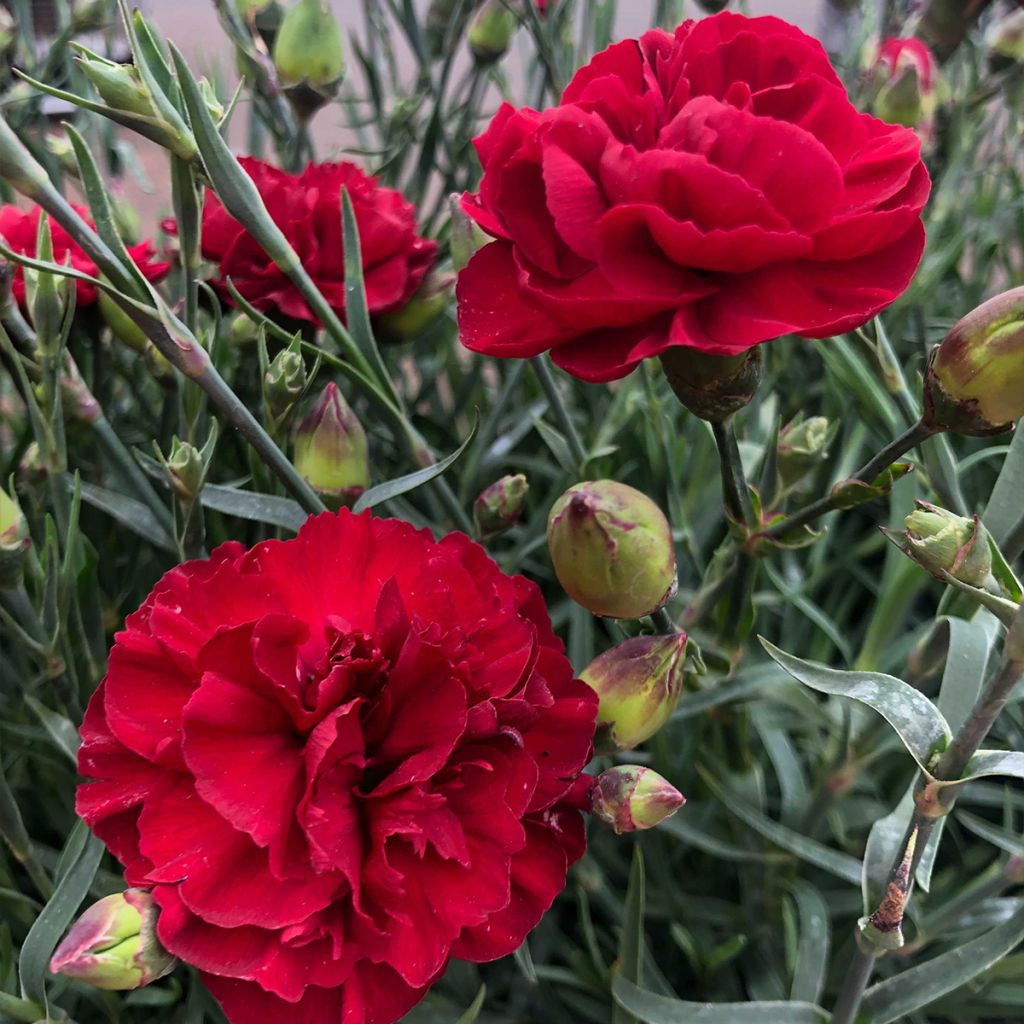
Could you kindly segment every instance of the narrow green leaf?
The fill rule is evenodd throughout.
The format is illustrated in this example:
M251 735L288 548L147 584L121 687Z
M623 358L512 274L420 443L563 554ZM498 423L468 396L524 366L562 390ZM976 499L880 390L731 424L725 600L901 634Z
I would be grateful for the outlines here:
M993 635L982 618L967 620L955 617L947 617L939 620L949 631L948 653L939 695L936 703L952 731L959 729L974 707L987 674L988 661L993 642Z
M883 716L895 730L922 770L927 772L929 762L934 752L944 749L952 737L950 729L940 710L919 691L901 680L881 673L837 670L801 659L785 653L762 637L761 644L772 659L800 682L821 693L847 697L865 704Z
M173 541L146 505L134 499L111 490L87 483L81 483L82 499L92 506L106 513L144 539L165 551L175 553L176 549Z
M622 930L619 941L618 956L614 970L615 976L635 985L641 983L644 946L644 925L646 898L646 882L643 855L638 843L634 848L634 853L623 911ZM612 1012L612 1024L637 1024L640 1018L618 1002Z
M203 507L243 519L259 522L296 532L308 518L307 513L293 500L278 496L243 490L239 488L224 485L206 484L199 495Z
M716 857L739 862L766 863L787 861L789 855L779 852L760 852L747 849L725 841L699 828L694 821L695 816L691 812L693 808L688 803L686 816L676 815L659 824L659 831L671 834L679 840Z
M1024 937L1024 909L1020 909L1005 922L978 938L872 986L865 995L858 1018L859 1024L891 1024L904 1019L972 980L1011 951Z
M823 990L829 958L831 933L829 910L827 903L817 888L805 881L797 880L793 885L793 896L796 903L799 926L799 940L790 993L790 998L796 1002L817 1003Z
M40 721L43 727L57 749L66 756L73 766L77 767L77 757L80 740L78 729L67 717L47 707L31 695L26 695L23 699Z
M91 886L104 850L102 842L96 836L89 836L78 856L61 879L54 893L26 936L19 959L19 970L22 996L46 1006L45 980L48 963L53 952ZM81 832L87 831L84 823L78 822L68 841L68 845L78 840Z
M480 989L471 1005L458 1019L454 1024L475 1024L483 1007L487 992L486 985L481 985Z
M808 1003L778 1001L715 1004L688 1002L667 998L647 991L620 976L613 983L613 994L617 1005L629 1011L636 1020L651 1024L828 1024L829 1014L821 1008Z
M979 750L969 762L961 779L955 785L989 776L1005 776L1024 779L1024 753L1015 751Z
M958 823L976 835L1012 856L1024 857L1024 837L1016 833L1010 832L974 815L958 809L956 816Z
M875 821L870 830L865 849L861 883L863 912L865 916L874 911L883 897L892 865L899 851L914 809L913 797L915 785L912 781L893 811Z
M534 426L562 469L574 477L578 471L568 443L564 435L538 415L534 420Z
M997 544L1002 545L1021 521L1022 515L1021 496L1024 492L1024 431L1017 429L996 483L981 518Z
M409 492L437 478L453 465L467 449L474 439L479 422L479 414L469 435L456 451L433 465L373 487L364 492L352 510L357 513Z

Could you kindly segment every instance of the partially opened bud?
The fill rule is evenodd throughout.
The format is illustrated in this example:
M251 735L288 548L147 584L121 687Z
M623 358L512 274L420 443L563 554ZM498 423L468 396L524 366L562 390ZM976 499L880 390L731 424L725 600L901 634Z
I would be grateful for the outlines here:
M274 64L285 92L299 116L306 120L337 94L345 74L345 61L341 29L325 0L300 0L285 13L275 39L273 54Z
M195 446L188 442L181 442L176 436L172 441L171 451L165 467L169 483L177 495L185 501L193 502L202 489L206 471L202 454Z
M112 990L130 990L140 988L168 974L178 961L160 945L156 935L156 921L159 911L151 895L143 889L128 889L123 893L111 895L92 905L73 925L51 959L50 970L54 973L77 979L99 989Z
M487 540L501 535L509 530L518 522L523 510L529 486L525 474L504 476L483 490L474 502L473 513L477 534L481 540Z
M610 826L618 834L643 830L654 827L675 813L685 802L684 796L656 771L640 766L617 766L604 771L597 779L591 794L591 812L595 818Z
M297 470L331 507L351 506L362 495L369 483L368 447L363 427L335 384L330 382L297 429L294 448L294 463Z
M19 505L4 489L0 488L0 590L16 588L21 581L24 556L31 543L28 525Z
M780 432L777 457L779 474L785 487L792 487L823 463L828 458L828 448L836 430L826 417L816 416L805 420L792 422Z
M908 553L921 565L934 575L940 576L944 572L971 586L983 588L992 576L992 555L987 531L977 516L972 519L965 518L923 501L916 501L916 510L905 519L906 531L904 535Z
M469 25L468 36L469 47L476 60L481 63L489 63L497 60L506 52L518 26L518 19L511 9L499 0L484 0L483 4L473 17Z
M302 354L300 344L294 343L278 353L267 368L264 380L264 396L268 411L275 421L280 421L284 419L305 391L307 379L305 363Z
M663 513L649 497L629 486L608 479L577 484L562 495L550 511L547 530L548 544L556 575L570 597L596 615L629 619L642 618L664 606L676 589L676 562L671 530Z
M666 350L660 357L667 380L681 403L698 417L710 421L720 421L746 406L754 397L763 377L763 362L760 347L755 347L735 356L713 355L693 348L677 346Z
M931 136L938 97L938 63L928 46L917 38L893 38L883 40L878 50L873 69L873 74L879 86L872 105L874 114L888 122L918 129L926 138Z
M688 639L685 633L670 635L642 636L626 640L600 655L581 672L579 677L599 695L598 723L600 736L607 740L607 746L619 749L633 749L659 731L669 719L682 695L687 668Z
M957 323L932 353L925 381L925 421L935 429L978 435L998 433L1010 429L1015 421L1024 415L1024 287L1019 287L996 296L975 309Z

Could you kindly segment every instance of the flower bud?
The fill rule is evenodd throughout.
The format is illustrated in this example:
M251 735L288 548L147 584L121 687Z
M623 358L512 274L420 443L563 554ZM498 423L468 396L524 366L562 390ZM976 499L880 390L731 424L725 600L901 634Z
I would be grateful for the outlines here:
M667 380L681 403L699 418L710 421L720 421L749 404L760 385L763 375L763 362L760 347L755 347L735 356L724 356L705 353L693 348L677 346L663 352L660 358Z
M676 589L676 562L671 530L663 513L651 499L633 488L609 479L577 484L562 495L551 509L547 529L549 550L558 580L570 597L596 615L633 620L655 612L668 601Z
M270 363L264 376L264 397L269 414L275 421L280 422L286 417L305 391L307 380L306 369L300 346L296 343L280 351Z
M995 60L1004 63L1024 63L1024 9L1017 9L994 24L988 36L987 42L989 55Z
M345 61L341 29L325 0L300 0L284 14L275 39L273 53L274 64L285 92L298 116L305 120L336 96L345 74Z
M102 57L83 48L75 47L80 50L76 61L105 104L115 110L150 118L158 118L159 114L153 103L152 96L136 68L132 65L120 64Z
M682 694L687 668L688 636L684 633L669 635L643 636L628 639L598 656L579 675L599 696L598 726L600 735L607 741L602 746L622 750L635 748L660 730L669 719Z
M965 518L923 501L916 501L916 510L906 517L904 538L907 552L928 571L941 578L943 572L968 585L983 589L992 576L992 557L988 533L977 516L972 519Z
M119 341L138 352L145 352L150 343L148 337L142 329L108 293L104 288L97 289L98 298L97 305L104 321L110 329L113 336Z
M794 420L780 432L777 461L779 474L785 487L793 487L828 458L828 447L835 432L833 426L826 417L817 416L804 420Z
M635 766L615 766L603 772L597 779L591 794L591 812L597 819L610 826L616 834L645 830L654 827L675 813L685 802L684 796L659 774L645 767Z
M22 569L25 553L31 545L31 541L27 522L16 500L0 487L0 590L13 589L20 584L22 577Z
M512 528L520 519L529 487L526 476L522 474L504 476L483 490L473 504L473 515L477 533L480 540L488 540L503 534Z
M190 503L194 501L201 491L205 479L206 469L201 452L189 442L182 442L176 436L172 441L171 451L165 465L168 481L175 492L182 500Z
M408 302L397 310L382 314L375 318L376 336L380 343L399 343L416 340L435 324L448 307L451 300L454 275L431 273Z
M297 470L331 507L352 506L369 485L369 470L367 440L361 424L335 384L331 381L297 428L294 449L294 463Z
M483 4L474 15L469 25L468 36L469 47L476 61L481 64L495 62L506 52L518 26L518 20L515 14L499 0L484 0Z
M256 341L260 333L259 325L245 313L239 313L231 319L229 330L229 337L232 343L240 346Z
M130 990L139 988L169 974L178 961L160 945L156 935L156 921L159 911L151 895L143 889L129 889L124 892L106 897L91 906L72 926L50 961L50 972L79 980L101 990Z
M925 422L937 430L950 430L965 434L983 435L1003 432L1024 414L1024 287L1019 287L992 298L961 319L934 350L930 359L925 382Z
M725 9L729 4L729 0L697 0L699 7L708 13L713 14L717 13Z
M928 139L932 134L938 94L937 86L939 70L937 62L929 47L917 38L888 38L879 47L871 73L879 86L872 105L874 114L887 122L917 129Z

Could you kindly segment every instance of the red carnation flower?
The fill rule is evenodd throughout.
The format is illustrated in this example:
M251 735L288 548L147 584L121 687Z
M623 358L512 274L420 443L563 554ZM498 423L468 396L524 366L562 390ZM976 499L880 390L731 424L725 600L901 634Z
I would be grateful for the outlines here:
M860 325L896 298L908 286L925 243L920 214L930 188L915 132L861 114L853 107L819 43L781 20L724 14L682 24L673 35L659 29L609 47L576 74L557 107L541 112L504 105L476 144L484 171L479 193L463 199L466 212L497 240L477 252L459 280L459 324L464 345L493 356L528 357L550 349L556 363L583 380L601 381L624 377L642 360L679 345L719 354L736 354L786 332L824 338Z
M12 205L2 205L0 209L0 234L13 252L35 258L37 254L36 246L41 212L40 207L34 206L26 211ZM62 227L51 218L49 222L55 263L62 264L69 262L72 268L94 277L100 276L97 266ZM156 251L151 242L145 241L128 248L128 253L148 280L155 282L165 278L171 264L156 260ZM75 279L78 306L89 305L96 301L97 288L89 282ZM15 265L12 286L13 295L19 303L24 304L26 294L23 268ZM86 207L74 206L75 211L92 227L94 226Z
M343 185L352 199L359 233L366 292L371 315L391 311L404 305L415 293L435 260L437 244L417 236L414 207L397 191L380 186L351 162L311 164L300 175L292 175L254 158L243 158L240 162L255 183L270 214L299 256L302 264L338 315L345 316L344 261L340 197ZM296 319L317 322L301 294L246 230L228 214L215 194L208 192L202 217L202 255L219 265L219 285L226 296L225 281L229 279L242 296L263 312L273 309Z
M585 847L582 819L569 797L591 751L597 697L572 672L535 584L502 574L480 546L458 533L437 541L403 522L343 513L310 519L292 541L267 541L246 552L237 542L168 572L115 639L107 674L85 714L80 762L79 812L122 862L129 885L149 888L161 909L157 934L167 950L198 968L234 1023L389 1024L407 1011L444 969L449 956L484 962L514 951L563 887L567 868Z

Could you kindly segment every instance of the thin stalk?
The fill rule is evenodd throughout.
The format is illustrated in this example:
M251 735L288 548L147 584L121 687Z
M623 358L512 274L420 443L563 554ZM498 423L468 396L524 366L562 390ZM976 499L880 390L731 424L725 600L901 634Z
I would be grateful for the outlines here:
M45 1011L37 1004L29 1000L19 998L0 990L0 1013L15 1021L30 1024L47 1019Z
M192 165L172 154L171 159L173 204L180 242L180 262L184 280L184 302L183 321L190 332L196 334L198 321L199 271L201 260L200 228L202 215L201 188L197 181Z
M936 433L935 429L922 422L918 422L880 451L864 466L854 474L853 479L870 482L902 456ZM837 507L834 498L830 495L816 501L763 531L761 535L771 539L779 539L801 527L809 525Z
M840 997L832 1013L831 1024L854 1024L855 1019L875 965L875 956L858 945L845 977Z
M756 525L756 516L742 465L735 429L731 417L721 421L710 421L718 451L721 471L724 503L731 517L748 529L753 529Z
M544 355L532 357L531 363L551 408L565 436L578 471L582 475L587 458L587 454L579 434L573 422L567 406Z
M655 627L660 633L669 634L673 634L679 632L677 625L665 606L652 613L650 617Z

